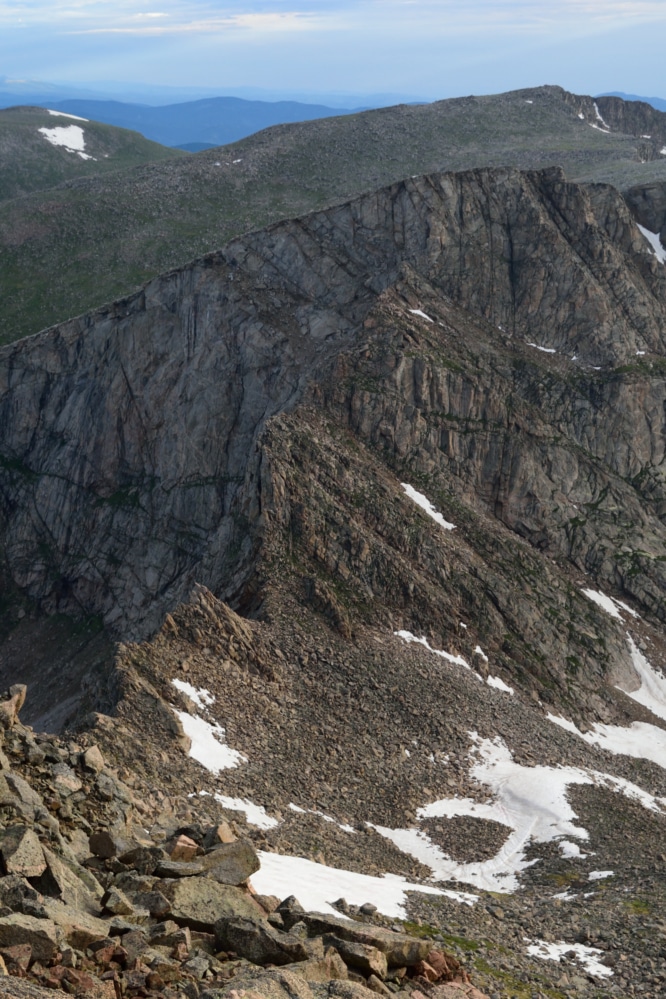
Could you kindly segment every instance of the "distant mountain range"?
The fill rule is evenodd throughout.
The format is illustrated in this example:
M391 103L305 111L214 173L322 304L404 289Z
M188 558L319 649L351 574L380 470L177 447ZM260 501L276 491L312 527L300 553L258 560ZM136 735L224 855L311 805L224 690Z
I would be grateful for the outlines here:
M654 108L661 111L666 111L666 99L655 97L650 97L642 96L620 92L608 92L599 96L611 96L618 97L626 101L638 101L650 104Z
M351 109L344 109L286 101L273 102L245 100L233 97L217 97L157 107L116 101L81 99L66 100L48 103L54 109L108 124L137 131L147 138L167 146L184 148L193 151L231 143L273 125L306 121L352 113Z

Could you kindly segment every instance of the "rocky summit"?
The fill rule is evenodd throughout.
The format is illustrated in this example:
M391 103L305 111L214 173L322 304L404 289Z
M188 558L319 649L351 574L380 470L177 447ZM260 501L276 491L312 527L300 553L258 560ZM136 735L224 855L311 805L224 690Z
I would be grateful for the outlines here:
M4 611L0 645L7 793L0 844L10 946L33 948L4 958L9 971L41 985L112 995L317 997L406 991L421 997L662 996L666 979L666 750L665 536L666 272L658 191L622 195L607 184L572 184L561 171L498 168L419 176L236 239L219 251L153 280L137 294L0 351L0 534ZM89 919L101 937L67 930Z

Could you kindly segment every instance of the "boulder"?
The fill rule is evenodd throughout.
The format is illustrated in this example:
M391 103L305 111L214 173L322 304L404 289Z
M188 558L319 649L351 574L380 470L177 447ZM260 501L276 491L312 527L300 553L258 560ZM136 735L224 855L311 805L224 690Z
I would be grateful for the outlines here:
M204 835L203 842L204 849L208 850L220 844L232 843L237 838L225 820L217 825L207 829Z
M167 860L160 860L155 869L155 874L162 878L184 878L198 876L205 874L206 868L204 864L200 861L190 862Z
M105 911L117 915L132 915L135 911L135 907L122 890L115 887L112 887L104 893L102 900L102 904Z
M256 918L223 917L215 923L216 944L220 949L233 951L255 964L261 965L272 964L279 966L307 960L311 956L303 941L295 936L275 929L265 921Z
M372 974L383 980L387 977L388 965L386 954L381 951L376 947L368 944L341 939L330 934L326 934L323 939L325 946L335 947L346 965L362 972L366 977Z
M89 843L90 853L94 856L104 859L109 859L126 853L131 847L131 843L120 831L112 829L98 829L90 836Z
M37 808L43 808L44 804L42 798L31 787L28 782L13 771L9 771L3 774L4 778L11 792L31 811Z
M5 831L0 842L0 851L6 873L28 878L33 877L39 877L46 869L47 865L39 839L33 830L24 826L13 826Z
M152 890L148 891L131 892L128 897L132 905L139 910L145 910L152 916L156 918L163 919L171 913L171 904L161 891Z
M347 965L334 948L329 948L322 957L312 958L296 964L286 966L285 970L293 972L311 983L327 983L331 980L346 980L348 976Z
M245 839L238 839L231 843L221 844L203 857L202 860L208 877L222 884L233 885L239 885L247 881L260 867L260 861L256 851L251 843Z
M0 918L0 948L28 943L32 949L32 955L35 960L46 962L50 961L58 951L58 939L56 926L52 920L36 918L32 916L17 913Z
M283 969L265 970L261 969L255 973L246 972L236 975L228 985L222 988L213 988L202 993L199 999L236 999L242 994L248 999L314 999L313 992L304 978L297 974Z
M85 768L96 773L101 772L105 766L105 760L98 746L97 745L93 745L86 750L82 756L82 761Z
M188 836L182 834L167 844L165 848L172 861L183 861L188 862L193 860L196 856L199 849L198 844Z
M38 891L24 878L17 875L10 875L0 878L0 904L16 912L24 912L26 904L32 910L41 905L42 898ZM33 911L26 913L32 915L38 915L38 912Z
M11 687L9 691L9 698L0 702L0 726L6 730L14 726L18 720L19 713L25 701L27 689L26 685L16 684Z
M106 939L109 933L109 924L103 920L81 910L77 910L55 899L44 899L44 907L48 917L61 931L67 943L72 947L78 950L84 950L93 943Z
M389 967L410 967L425 959L431 948L431 942L414 938L405 934L391 932L378 927L324 914L314 913L303 913L299 916L305 923L311 935L323 935L329 933L340 940L363 944L375 948L385 954Z
M250 897L235 887L223 885L207 877L191 877L170 881L161 881L159 888L171 904L171 917L176 923L207 932L214 932L216 923L222 916L236 916L254 919L261 915L259 909Z
M74 860L68 862L66 858L57 855L44 846L43 851L47 866L47 870L43 879L50 881L53 890L48 890L45 884L44 894L56 894L64 902L71 907L82 910L92 915L99 915L101 898L104 890L91 873L83 868Z

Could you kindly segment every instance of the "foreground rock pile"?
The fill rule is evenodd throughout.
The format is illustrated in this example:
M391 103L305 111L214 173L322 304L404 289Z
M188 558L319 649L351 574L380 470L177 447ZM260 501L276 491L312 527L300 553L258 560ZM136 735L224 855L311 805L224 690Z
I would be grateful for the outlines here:
M382 995L401 993L480 997L457 958L433 947L433 941L416 938L382 921L370 904L353 911L340 900L341 917L305 912L293 896L285 900L257 895L248 881L260 864L254 847L226 822L180 824L168 810L148 817L146 805L109 769L98 746L81 747L50 736L37 736L18 720L27 689L17 684L0 703L0 861L0 995L40 996L43 988L89 997L191 999L246 995L314 999L325 994L354 999L370 992Z

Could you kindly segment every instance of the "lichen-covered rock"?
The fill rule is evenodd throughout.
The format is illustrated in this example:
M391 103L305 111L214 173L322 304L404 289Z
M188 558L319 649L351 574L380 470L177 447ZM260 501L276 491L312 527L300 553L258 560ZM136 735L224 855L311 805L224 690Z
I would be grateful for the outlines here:
M8 916L0 917L0 947L22 944L30 944L33 958L42 961L50 961L58 951L59 940L56 925L51 919L43 919L18 913L14 913Z
M237 888L220 884L206 877L191 877L172 881L163 881L159 883L160 890L171 903L171 918L180 925L187 925L194 929L212 933L218 920L224 916L243 917L252 919L260 915L259 908L251 899Z
M47 865L42 847L38 838L34 831L30 828L16 825L11 827L4 832L0 839L0 852L6 873L28 878L41 876L46 869Z

